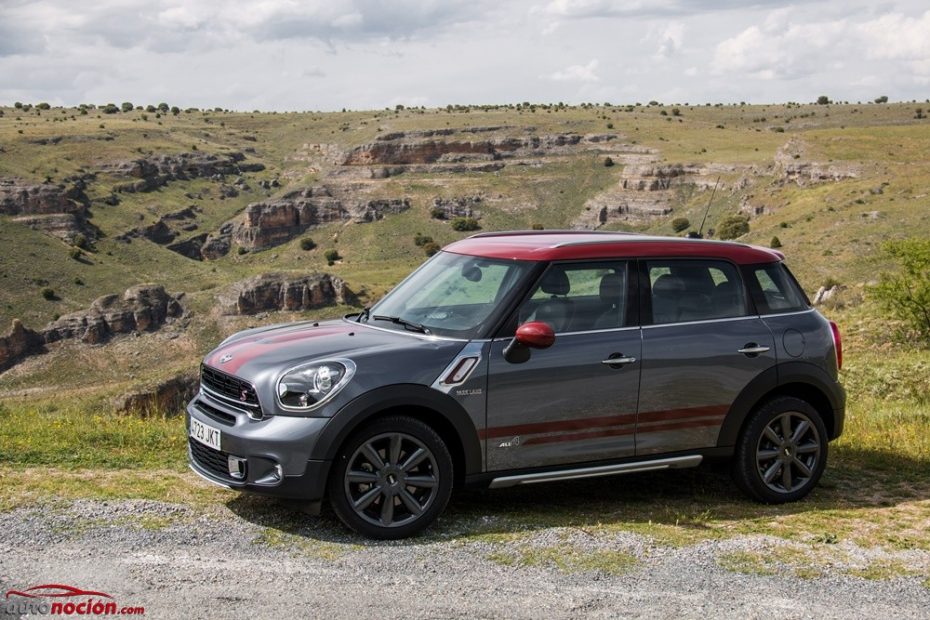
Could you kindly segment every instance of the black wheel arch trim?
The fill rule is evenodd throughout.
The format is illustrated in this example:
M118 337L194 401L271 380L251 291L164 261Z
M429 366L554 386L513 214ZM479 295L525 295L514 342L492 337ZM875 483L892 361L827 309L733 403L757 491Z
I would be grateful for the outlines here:
M802 384L814 389L821 394L830 405L830 419L824 419L830 440L835 439L842 433L845 413L845 394L840 384L832 379L825 370L812 363L799 361L778 364L762 372L741 391L731 406L721 427L717 442L718 447L734 446L746 419L759 403L769 395L777 392L780 387L793 384Z
M399 384L374 389L354 399L341 408L324 428L316 444L320 449L320 454L313 453L310 457L331 461L335 459L339 449L348 437L365 422L386 411L411 407L435 411L454 429L461 446L465 469L463 475L468 476L480 473L483 468L482 449L475 426L465 409L450 396L423 385L415 384ZM449 446L451 452L455 447Z

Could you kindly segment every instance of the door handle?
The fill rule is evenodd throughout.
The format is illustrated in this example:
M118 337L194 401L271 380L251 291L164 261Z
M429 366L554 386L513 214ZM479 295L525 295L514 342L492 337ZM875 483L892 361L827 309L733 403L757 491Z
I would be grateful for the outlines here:
M634 363L638 360L634 357L617 357L615 358L609 358L604 360L603 359L601 363L605 365L622 365L627 364Z
M767 352L771 349L767 346L760 346L755 343L749 343L742 348L738 350L738 352L749 356L756 355Z

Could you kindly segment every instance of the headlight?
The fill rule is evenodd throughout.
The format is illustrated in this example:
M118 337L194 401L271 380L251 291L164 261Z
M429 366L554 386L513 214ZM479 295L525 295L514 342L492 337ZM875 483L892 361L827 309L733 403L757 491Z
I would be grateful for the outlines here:
M314 361L289 369L278 379L276 391L279 404L284 410L307 412L320 407L344 387L355 373L355 364L347 359Z

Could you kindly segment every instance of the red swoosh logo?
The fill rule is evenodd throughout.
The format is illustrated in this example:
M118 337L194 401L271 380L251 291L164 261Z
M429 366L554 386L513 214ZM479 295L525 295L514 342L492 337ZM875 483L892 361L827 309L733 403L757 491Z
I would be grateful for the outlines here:
M61 597L86 596L98 596L113 599L112 595L102 592L89 590L85 590L62 584L44 584L28 588L24 591L16 590L10 590L6 592L6 598L15 595L30 598Z

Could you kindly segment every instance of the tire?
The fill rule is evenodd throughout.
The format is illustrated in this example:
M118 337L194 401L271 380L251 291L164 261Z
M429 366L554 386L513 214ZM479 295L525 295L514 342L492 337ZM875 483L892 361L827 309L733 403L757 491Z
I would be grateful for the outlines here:
M828 449L827 432L821 417L813 406L801 399L792 397L778 397L764 404L753 412L737 442L732 471L735 482L746 494L759 502L773 504L790 502L802 499L816 486L826 466Z
M451 494L453 479L453 464L449 450L439 435L425 423L409 417L393 416L378 420L354 433L340 449L331 472L328 493L330 503L335 513L346 526L365 537L377 539L401 539L417 534L432 524L446 507Z

